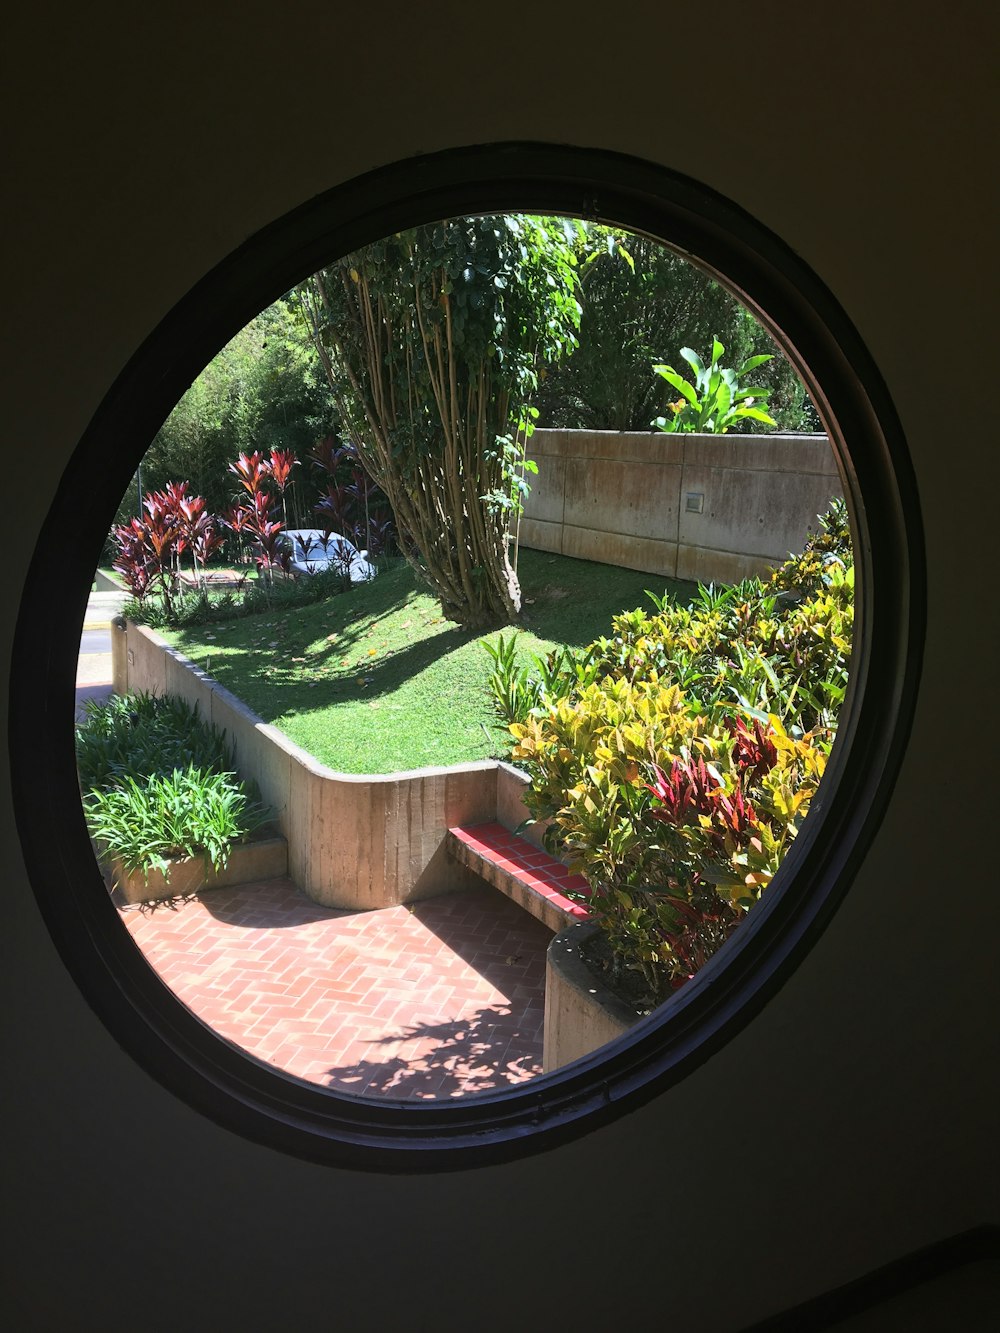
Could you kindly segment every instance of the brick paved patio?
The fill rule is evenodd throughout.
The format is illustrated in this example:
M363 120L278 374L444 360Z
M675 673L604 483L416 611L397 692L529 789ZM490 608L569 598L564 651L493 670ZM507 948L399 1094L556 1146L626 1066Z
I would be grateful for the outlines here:
M341 912L314 904L286 878L209 891L202 897L121 912L124 923L145 956L185 1004L223 1036L258 1058L309 1081L352 1093L395 1098L442 1098L514 1084L541 1072L545 951L553 933L516 905L488 886L372 913Z

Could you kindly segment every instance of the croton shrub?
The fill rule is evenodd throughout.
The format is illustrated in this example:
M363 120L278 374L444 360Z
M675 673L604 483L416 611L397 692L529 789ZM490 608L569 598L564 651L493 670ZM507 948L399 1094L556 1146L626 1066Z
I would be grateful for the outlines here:
M534 819L545 822L545 842L589 880L589 909L609 944L614 973L640 972L651 1004L691 977L739 925L766 889L801 826L824 772L847 682L853 619L853 564L845 506L837 502L805 549L764 580L753 579L725 589L701 588L689 607L657 601L654 615L638 609L616 617L610 634L582 652L521 672L520 691L494 673L494 688L509 720L511 698L521 699L520 716L509 723L516 742L511 755L532 778L526 801Z

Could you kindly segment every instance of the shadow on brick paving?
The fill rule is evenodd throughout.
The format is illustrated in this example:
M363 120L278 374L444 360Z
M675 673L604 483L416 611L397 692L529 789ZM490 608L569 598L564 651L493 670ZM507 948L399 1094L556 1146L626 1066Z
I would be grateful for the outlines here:
M444 1099L516 1085L542 1072L541 1010L529 1010L515 1017L508 1007L493 1008L486 1006L461 1019L414 1024L372 1042L372 1046L397 1046L402 1042L434 1042L433 1050L414 1059L394 1054L381 1061L364 1059L349 1065L332 1067L328 1072L328 1087L339 1091L404 1100Z

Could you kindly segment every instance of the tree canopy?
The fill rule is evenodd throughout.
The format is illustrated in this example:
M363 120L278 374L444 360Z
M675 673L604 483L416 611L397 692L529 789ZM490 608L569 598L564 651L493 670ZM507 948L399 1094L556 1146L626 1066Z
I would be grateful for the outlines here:
M753 315L705 272L658 241L615 228L583 223L576 236L582 307L578 349L543 380L537 400L542 426L645 432L666 409L670 390L652 371L653 364L678 357L680 347L710 348L716 337L726 346L731 363L739 365L755 354L771 354L772 360L754 380L770 391L770 404L781 429L815 429L802 382Z
M518 512L530 402L542 370L574 347L580 313L574 244L580 224L538 217L488 216L460 218L410 229L345 256L297 289L345 430L371 474L389 497L404 551L435 589L447 617L474 628L509 622L520 610L520 593L510 551L511 520Z
M205 497L209 510L221 513L233 499L234 483L227 467L237 455L283 449L305 459L317 441L336 432L337 414L309 339L304 336L296 313L287 300L279 300L256 316L209 363L174 408L150 446L141 464L142 491L160 490L170 481L188 481L193 492ZM317 493L306 469L297 470L288 494L288 511L298 518L309 520ZM137 486L132 486L124 498L115 522L121 523L137 513Z

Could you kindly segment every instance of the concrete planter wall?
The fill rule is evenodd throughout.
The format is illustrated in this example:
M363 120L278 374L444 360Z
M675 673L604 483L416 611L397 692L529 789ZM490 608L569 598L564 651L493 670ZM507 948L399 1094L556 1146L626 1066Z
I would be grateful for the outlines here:
M589 969L580 952L597 931L598 927L588 922L572 925L554 937L547 950L543 1050L543 1072L549 1072L586 1055L613 1040L640 1021L642 1016L609 990Z
M448 768L430 768L384 776L345 775L325 767L256 714L152 630L123 621L112 629L113 685L118 694L141 690L179 695L199 707L201 717L224 730L233 746L239 776L256 781L288 844L288 872L297 885L317 901L330 906L369 911L466 886L471 873L447 856L443 846L448 827L500 820L513 829L528 815L519 798L527 780L507 765L489 761Z
M529 454L538 465L521 523L520 540L523 546L699 582L732 582L761 573L803 548L808 531L816 528L816 520L843 491L833 452L826 435L682 435L536 430L529 443Z
M190 895L205 890L283 876L287 873L287 845L284 837L255 838L233 847L225 867L215 870L200 857L180 859L170 862L168 874L153 869L145 876L141 871L128 873L117 858L110 862L111 887L116 888L126 903L134 904Z

